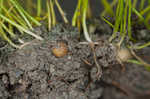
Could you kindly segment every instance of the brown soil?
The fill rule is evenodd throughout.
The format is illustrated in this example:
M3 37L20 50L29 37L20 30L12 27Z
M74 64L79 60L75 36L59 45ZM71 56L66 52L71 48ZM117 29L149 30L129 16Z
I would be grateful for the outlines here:
M102 75L99 79L96 75L97 68L96 68L91 49L88 44L80 44L83 40L79 41L77 29L68 26L58 25L50 31L52 32L48 32L42 27L36 29L37 33L43 36L45 40L43 41L34 40L32 41L21 49L17 50L9 48L11 50L5 54L1 50L0 78L0 99L149 99L150 95L150 73L142 66L134 64L125 63L125 70L123 73L121 67L116 60L116 56L115 49L106 40L107 36L101 36L97 35L95 40L100 43L95 47L95 51L97 56L97 60L101 67L102 71ZM67 45L68 53L64 56L60 58L54 56L52 52L53 47L55 47L58 42L63 42ZM147 48L138 53L144 57L142 58L148 59L150 56L149 52L150 48Z

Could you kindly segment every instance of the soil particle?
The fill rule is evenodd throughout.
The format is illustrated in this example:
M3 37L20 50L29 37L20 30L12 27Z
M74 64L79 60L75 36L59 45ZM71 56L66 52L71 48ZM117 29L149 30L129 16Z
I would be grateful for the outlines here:
M117 57L116 59L117 54L117 50L115 46L105 41L103 43L99 43L103 45L99 45L96 49L96 53L99 64L101 64L101 66L106 67L111 66L109 65L113 65L117 63L117 59L116 61Z
M10 95L5 86L5 85L1 79L0 81L0 99L8 99L8 98Z

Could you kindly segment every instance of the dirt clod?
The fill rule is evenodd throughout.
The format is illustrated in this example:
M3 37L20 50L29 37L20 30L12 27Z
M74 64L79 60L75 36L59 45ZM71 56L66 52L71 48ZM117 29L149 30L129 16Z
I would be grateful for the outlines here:
M149 74L143 67L139 67L135 65L131 64L127 64L125 73L121 73L120 65L116 64L117 60L116 59L116 51L115 47L106 41L105 40L99 41L99 44L95 46L95 50L98 63L102 66L103 74L99 81L96 78L96 71L97 71L90 46L87 44L80 44L77 38L78 33L76 29L72 27L59 24L49 32L44 31L43 33L45 41L32 40L32 41L21 49L17 50L11 51L7 54L2 56L3 60L0 65L0 98L5 99L126 99L132 97L137 94L142 93L141 88L144 88L144 92L145 91L149 90L150 86L149 82L150 80ZM67 46L67 54L62 57L57 57L53 54L52 49L58 41L63 41ZM115 86L111 83L115 81L120 85L120 89L125 87L129 91L130 95L128 96L123 93L122 92L117 85ZM97 38L100 39L100 37Z

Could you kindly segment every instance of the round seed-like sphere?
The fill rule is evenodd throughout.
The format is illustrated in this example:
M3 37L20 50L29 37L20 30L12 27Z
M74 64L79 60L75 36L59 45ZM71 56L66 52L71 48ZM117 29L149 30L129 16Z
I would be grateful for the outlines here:
M68 49L67 45L63 42L58 42L52 49L52 53L57 57L59 58L64 56L68 53Z
M126 62L128 59L132 58L132 56L128 49L127 48L123 48L119 50L118 53L118 57L122 62Z

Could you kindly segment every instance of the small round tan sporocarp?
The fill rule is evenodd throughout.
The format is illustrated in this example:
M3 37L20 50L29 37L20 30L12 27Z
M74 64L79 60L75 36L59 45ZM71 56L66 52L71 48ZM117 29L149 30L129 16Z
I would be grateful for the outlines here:
M118 51L117 55L119 59L123 62L126 62L127 60L132 58L132 56L130 52L127 48L123 48L119 50Z
M57 57L59 58L64 56L68 53L68 49L67 45L63 42L58 42L52 49L52 53Z

